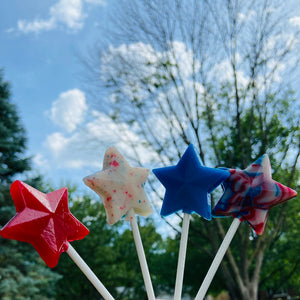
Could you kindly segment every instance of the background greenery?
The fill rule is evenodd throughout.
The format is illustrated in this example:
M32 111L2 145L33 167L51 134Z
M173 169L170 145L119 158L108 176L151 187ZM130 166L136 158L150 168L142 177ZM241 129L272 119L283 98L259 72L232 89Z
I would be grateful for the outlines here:
M160 166L175 164L189 143L193 142L204 162L211 166L226 166L244 168L265 152L270 155L274 179L299 191L299 156L300 152L299 101L292 78L299 61L290 64L299 32L295 32L295 41L283 41L268 49L270 39L280 33L285 20L284 1L250 1L248 5L241 1L182 1L135 1L121 1L114 14L119 22L115 32L109 32L113 45L123 42L128 46L96 49L99 54L86 62L97 86L101 87L103 100L94 99L95 108L104 112L120 127L120 133L134 151L135 141L128 136L128 128L143 139L143 147L156 155L153 163ZM233 299L244 300L271 299L274 294L284 292L300 296L300 234L299 197L271 210L265 234L258 238L247 225L241 226L208 292L215 295L226 289ZM68 185L71 212L90 229L90 233L84 240L71 243L117 299L147 299L130 229L121 222L112 227L106 223L103 207L99 200L88 195L78 196L76 187ZM100 299L95 290L67 255L62 255L57 267L53 270L48 268L30 245L0 238L0 299ZM0 227L16 213L8 190L12 181L21 176L27 183L47 193L53 189L39 177L27 177L32 161L24 155L26 148L26 134L16 108L10 99L10 87L2 72L0 76ZM194 296L232 220L226 219L208 222L194 215L191 223L183 292ZM180 236L170 225L171 237L164 239L157 233L153 221L149 218L139 226L156 293L173 293ZM244 24L238 23L241 12L250 14L256 8L258 18ZM148 186L149 192L158 202L162 195L157 191L158 183L151 177ZM230 74L223 80L219 80L222 74L213 67L225 60ZM289 76L279 82L277 70L285 63ZM277 8L276 13L271 8L273 4ZM141 161L136 157L136 163L140 165Z

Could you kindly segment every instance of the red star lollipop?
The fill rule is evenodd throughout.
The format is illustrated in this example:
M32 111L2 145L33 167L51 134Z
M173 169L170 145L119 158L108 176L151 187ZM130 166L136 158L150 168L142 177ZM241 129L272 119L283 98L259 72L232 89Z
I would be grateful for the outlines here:
M68 206L68 201L67 188L63 188L47 194L45 194L20 181L15 181L11 186L11 193L16 209L16 215L4 226L0 232L2 237L30 243L31 243L48 266L54 268L57 264L61 253L67 250L69 245L69 241L81 239L85 237L90 231L70 213Z
M11 193L16 209L16 215L0 230L0 234L3 238L7 238L25 242L32 244L42 258L49 267L55 267L62 252L67 252L71 258L83 272L105 300L115 300L101 282L69 243L68 242L84 238L90 231L69 212L68 201L67 188L63 188L47 194L45 194L20 181L15 181L11 186Z

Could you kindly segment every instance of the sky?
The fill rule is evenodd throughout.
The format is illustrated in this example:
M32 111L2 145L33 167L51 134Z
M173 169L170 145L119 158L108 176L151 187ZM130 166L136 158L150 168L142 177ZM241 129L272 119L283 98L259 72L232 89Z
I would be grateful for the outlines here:
M112 26L109 22L110 7L115 2L106 0L45 0L41 1L33 0L12 0L8 1L0 1L0 68L4 69L4 80L11 82L12 101L16 104L20 118L26 130L28 139L28 147L27 156L32 156L33 170L42 174L46 180L58 187L62 184L68 182L76 183L81 188L82 178L92 172L98 171L102 166L102 161L105 150L112 144L117 142L107 133L119 131L117 127L104 113L94 110L90 105L89 95L85 91L82 80L83 65L80 59L98 42L102 42L101 28L105 25ZM110 48L107 58L107 68L118 64L114 56L109 61L109 52L131 56L135 65L139 65L140 60L149 59L149 46L142 43L138 43L127 46L121 45ZM183 70L189 71L186 67L190 54L182 43L176 42L176 50L183 63ZM224 61L217 65L217 74L227 77L229 61ZM299 10L295 10L295 15L288 23L299 28L300 24ZM148 155L145 151L144 167L159 167L147 165ZM135 136L128 129L128 134L139 143L139 137ZM95 146L90 142L95 139ZM244 78L242 73L238 78Z
M109 131L118 131L117 126L105 115L89 106L89 96L84 90L82 79L83 65L80 60L95 44L102 41L100 26L108 24L109 5L112 5L112 1L100 0L45 0L41 1L33 0L10 0L0 2L0 67L4 74L4 80L9 82L11 87L11 101L16 104L18 114L25 129L28 140L26 156L32 157L32 170L28 176L41 174L45 182L50 184L52 188L57 189L70 184L76 184L78 195L88 193L96 199L100 199L81 181L84 177L101 170L104 153L109 146L114 145L119 141L110 137ZM93 138L96 142L95 147L91 146ZM15 179L26 180L21 176ZM162 228L167 227L163 223ZM154 217L159 215L155 212Z
M9 81L11 85L12 102L16 104L19 115L27 133L28 141L26 156L31 156L33 164L33 173L38 173L43 175L46 182L50 183L53 188L60 188L69 182L77 184L79 192L89 192L88 188L82 183L82 178L101 169L104 153L107 148L118 141L108 133L118 131L117 125L106 115L100 111L96 111L90 105L89 95L85 91L82 79L83 65L79 58L90 50L96 42L102 42L101 29L103 25L112 26L109 22L110 7L113 1L105 0L10 0L0 2L0 66L4 71L4 80ZM109 52L128 54L133 58L133 63L138 64L151 54L148 46L142 43L137 43L128 46L120 45L109 48L107 59L109 63ZM178 42L176 50L183 63L184 70L188 71L186 62L190 54L183 44ZM215 67L219 69L216 73L226 77L228 68L228 61L223 61ZM290 25L299 28L300 24L300 14L298 8L293 18L288 21ZM143 151L144 155L143 167L151 168L160 167L148 165L150 153ZM139 137L128 131L132 140L140 143ZM155 119L157 126L162 125ZM240 79L245 77L240 73ZM93 147L92 140L96 140ZM112 63L106 65L110 67Z
M105 0L45 0L41 1L31 0L22 1L18 0L9 1L0 1L0 66L4 71L4 80L9 81L11 85L12 102L16 104L18 112L27 134L28 142L26 155L32 156L33 170L44 175L47 181L57 186L64 182L71 182L81 185L81 179L92 171L96 171L100 168L103 155L103 149L110 145L106 143L99 151L95 150L92 157L86 164L82 162L76 162L76 158L70 159L79 154L69 147L67 152L63 146L72 136L77 128L88 118L89 110L87 97L82 89L81 74L83 66L78 57L94 44L99 38L99 25L106 20L108 6Z

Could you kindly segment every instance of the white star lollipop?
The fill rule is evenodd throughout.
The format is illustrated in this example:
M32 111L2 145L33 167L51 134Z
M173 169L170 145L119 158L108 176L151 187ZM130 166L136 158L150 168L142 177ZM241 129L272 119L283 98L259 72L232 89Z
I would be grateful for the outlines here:
M117 222L123 217L130 222L140 263L147 293L150 300L155 300L153 288L139 231L135 215L138 214L146 217L150 215L153 211L144 189L145 182L149 174L149 170L144 168L132 167L129 164L115 147L110 147L105 153L103 164L103 170L88 176L83 179L84 183L98 194L104 203L108 223L112 225Z

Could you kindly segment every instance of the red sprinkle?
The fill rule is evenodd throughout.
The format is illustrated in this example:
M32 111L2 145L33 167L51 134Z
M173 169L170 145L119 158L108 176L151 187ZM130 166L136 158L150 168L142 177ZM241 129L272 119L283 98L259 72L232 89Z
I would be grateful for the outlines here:
M113 165L114 167L118 167L119 165L119 163L115 160L111 162L110 161L109 165Z
M87 181L91 183L92 186L95 186L94 181L89 179Z

